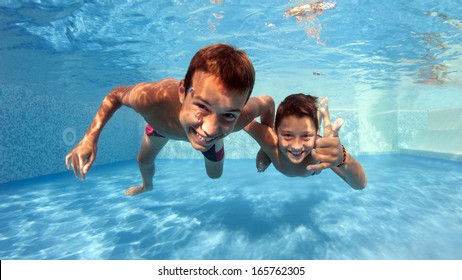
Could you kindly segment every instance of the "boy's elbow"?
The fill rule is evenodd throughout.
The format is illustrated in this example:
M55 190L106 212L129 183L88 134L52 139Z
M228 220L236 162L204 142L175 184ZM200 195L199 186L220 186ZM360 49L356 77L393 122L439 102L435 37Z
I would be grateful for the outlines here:
M359 190L359 191L363 190L366 186L367 185L354 185L351 187L355 190Z
M275 108L275 104L274 99L270 96L264 96L264 102L263 109L264 107L264 112L260 112L262 113L260 115L264 114L268 112L269 112L272 117L274 118Z
M355 184L351 185L352 188L356 190L362 190L366 187L367 183L367 179L365 177L364 180L363 180L357 184Z
M275 103L274 99L270 96L268 96L269 100L269 105L271 110L274 112L275 108Z

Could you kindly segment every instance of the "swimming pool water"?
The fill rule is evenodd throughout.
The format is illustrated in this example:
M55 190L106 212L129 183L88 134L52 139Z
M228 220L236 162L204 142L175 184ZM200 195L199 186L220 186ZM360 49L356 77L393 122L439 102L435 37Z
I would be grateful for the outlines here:
M325 0L335 7L307 18L288 16L286 10L315 0L296 0L250 1L236 0L214 1L160 0L154 1L88 1L72 0L36 1L11 0L0 3L0 184L65 171L64 157L83 136L106 94L116 86L163 79L167 77L182 79L195 52L205 45L221 42L229 43L246 51L255 65L256 79L253 95L271 95L277 104L290 94L301 92L328 97L332 118L343 117L346 123L341 130L341 142L354 154L410 153L449 159L462 156L462 113L461 81L462 63L462 7L459 0L384 1L362 0ZM114 115L101 134L96 165L113 163L136 158L146 121L130 108L123 108ZM236 159L249 158L248 150L240 149L244 145L258 151L257 144L245 133L234 133L227 138L227 157ZM171 140L159 156L165 158L192 158L201 154L192 150L189 144Z
M122 190L139 181L139 171L134 161L95 167L85 181L78 180L69 172L0 185L0 259L7 259L421 259L462 259L462 163L401 155L358 156L368 175L368 186L362 191L352 190L329 169L312 178L289 178L280 174L271 166L263 175L255 172L253 160L226 160L223 178L215 180L207 179L202 160L158 160L154 191L134 197L125 197Z
M245 1L239 0L211 1L162 0L154 1L0 1L0 2L0 167L0 259L462 259L462 168L460 139L462 135L461 61L462 7L458 0L386 1L356 0L330 2L336 6L308 20L287 16L285 10L314 0ZM352 190L329 170L313 178L288 178L271 168L264 174L256 173L250 158L259 147L246 133L229 135L224 176L216 181L207 177L196 152L186 143L168 143L156 164L155 191L135 197L125 197L122 190L139 181L139 172L135 160L145 123L136 113L126 108L117 112L102 132L96 164L85 182L75 179L71 172L65 172L64 157L83 135L105 95L116 86L173 77L182 80L192 55L202 46L219 42L227 42L245 50L253 61L257 74L254 95L271 95L277 103L289 94L300 92L329 97L332 118L343 117L346 121L341 130L341 141L364 165L369 181L365 191ZM431 156L460 161L454 162L412 156Z

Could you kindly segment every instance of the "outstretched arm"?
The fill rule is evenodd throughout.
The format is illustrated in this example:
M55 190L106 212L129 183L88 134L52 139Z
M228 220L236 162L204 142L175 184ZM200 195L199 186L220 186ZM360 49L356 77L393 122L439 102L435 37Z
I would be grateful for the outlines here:
M366 175L362 166L355 158L345 151L342 161L344 163L339 167L333 167L332 170L354 189L360 190L365 188L367 183Z
M328 110L327 98L323 97L320 101L320 106L319 110L324 121L324 137L316 139L315 149L312 150L312 157L321 163L307 166L307 170L320 170L330 168L354 189L363 189L367 183L367 179L363 168L359 162L345 150L344 146L340 144L340 139L338 135L338 131L343 124L343 119L337 119L332 126Z
M263 147L268 146L272 146L270 145L275 143L275 137L276 137L272 127L267 126L262 124L255 120L252 120L244 129L247 133L255 139L259 145Z
M255 139L260 146L260 149L257 154L256 159L256 167L258 172L264 172L272 162L270 155L274 156L274 149L277 144L277 137L272 127L265 125L254 120L244 128L247 133Z
M102 130L105 125L115 112L123 105L130 106L130 99L129 94L133 86L121 86L116 88L107 95L103 101L95 117L85 135L82 139L66 157L66 165L68 169L72 168L76 176L85 179L85 175L89 170L95 159L97 151L97 143Z
M243 128L248 133L257 141L262 148L257 155L256 161L256 165L258 172L263 172L272 162L263 148L269 146L264 143L271 143L272 136L271 132L274 125L274 120L275 106L273 98L270 96L259 96L250 98L246 105L245 105L234 131L239 130ZM260 116L260 124L254 119Z
M270 96L257 96L250 98L244 107L235 126L234 131L238 131L242 129L252 122L255 118L260 117L261 123L271 128L272 128L274 124L274 120L275 106L273 98Z

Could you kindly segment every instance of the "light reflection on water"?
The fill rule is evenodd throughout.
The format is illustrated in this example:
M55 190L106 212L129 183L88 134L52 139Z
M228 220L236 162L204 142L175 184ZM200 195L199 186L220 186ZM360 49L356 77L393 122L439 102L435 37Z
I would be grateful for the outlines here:
M321 175L310 178L288 178L278 173L271 167L262 175L253 170L253 160L226 160L225 175L219 180L207 179L200 160L158 160L154 191L135 197L124 197L123 189L135 183L139 177L136 164L132 162L96 167L85 182L76 179L69 173L1 185L0 228L0 258L5 259L458 259L462 258L462 197L460 163L405 156L365 156L358 159L363 163L369 179L367 188L363 191L353 191L330 171L324 171Z

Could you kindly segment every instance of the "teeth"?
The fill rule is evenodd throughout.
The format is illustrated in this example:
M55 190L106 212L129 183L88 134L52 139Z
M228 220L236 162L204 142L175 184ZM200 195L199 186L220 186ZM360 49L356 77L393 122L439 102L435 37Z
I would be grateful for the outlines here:
M297 155L301 155L303 151L297 152L291 151L292 154Z
M210 142L216 138L217 137L208 138L204 137L198 133L196 131L196 136L197 134L198 138L205 142Z

